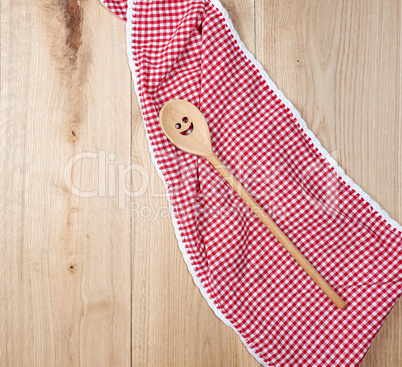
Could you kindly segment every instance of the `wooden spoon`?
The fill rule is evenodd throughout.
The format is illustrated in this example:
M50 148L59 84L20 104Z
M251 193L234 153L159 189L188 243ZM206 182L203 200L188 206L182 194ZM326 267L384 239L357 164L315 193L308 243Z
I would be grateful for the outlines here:
M164 105L160 111L159 116L159 122L164 133L171 142L177 147L182 150L207 159L216 169L270 231L304 270L339 309L344 309L347 305L297 248L247 191L213 152L208 125L202 113L192 104L183 100L171 100Z

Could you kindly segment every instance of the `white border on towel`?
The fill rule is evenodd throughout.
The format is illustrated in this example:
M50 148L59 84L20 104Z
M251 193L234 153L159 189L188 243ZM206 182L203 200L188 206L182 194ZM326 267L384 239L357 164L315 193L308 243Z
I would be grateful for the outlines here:
M299 112L277 87L268 75L261 65L247 49L234 28L227 12L223 7L219 0L208 0L213 4L221 11L225 19L227 25L230 29L238 44L241 49L246 55L249 60L254 64L270 87L275 93L290 110L299 123L305 133L312 141L314 145L322 154L327 162L333 166L338 174L343 180L347 184L353 189L373 207L379 214L382 218L394 228L402 232L402 226L390 217L387 212L382 209L379 204L372 199L366 192L349 177L348 177L344 171L330 155L304 121Z
M394 220L359 186L351 179L330 155L304 121L299 112L277 87L260 64L248 50L238 35L226 10L222 5L219 0L209 0L222 14L226 24L232 33L240 48L245 54L248 59L253 63L269 86L282 101L290 110L299 123L305 134L312 140L314 147L318 149L322 154L327 162L332 165L340 177L375 209L384 220L397 230L402 232L402 227ZM204 288L197 275L192 265L181 236L168 193L166 193L172 220L179 247L183 255L184 260L192 277L196 285L212 310L219 319L226 325L232 328L238 336L249 352L259 363L265 367L275 367L274 365L264 362L253 350L247 343L247 342L231 323L216 306ZM134 17L134 5L137 0L128 0L126 32L127 52L130 68L131 68L134 87L139 103L144 124L145 125L145 120L141 106L137 75L132 54L131 24ZM167 192L167 185L162 173L157 163L149 138L147 131L145 126L145 130L148 142L149 151L154 165L158 175L162 181ZM104 0L99 0L103 3Z

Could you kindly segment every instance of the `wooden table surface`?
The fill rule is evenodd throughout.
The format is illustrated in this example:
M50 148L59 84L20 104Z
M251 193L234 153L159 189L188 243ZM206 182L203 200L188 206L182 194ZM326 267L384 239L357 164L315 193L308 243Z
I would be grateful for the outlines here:
M1 157L0 198L0 366L80 366L249 367L259 365L248 353L234 332L217 319L194 284L180 253L169 216L163 186L152 165L126 56L125 23L95 0L1 0L1 98L0 151ZM223 4L227 9L242 39L279 87L294 104L325 147L352 178L396 220L402 223L401 18L401 0L281 0L224 0ZM402 367L402 309L400 301L392 311L362 363L364 367Z

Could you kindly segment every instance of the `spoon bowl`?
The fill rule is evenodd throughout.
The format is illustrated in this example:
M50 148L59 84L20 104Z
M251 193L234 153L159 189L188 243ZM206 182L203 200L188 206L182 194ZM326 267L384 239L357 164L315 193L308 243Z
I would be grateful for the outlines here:
M171 142L180 149L189 153L206 158L212 155L213 153L209 129L206 119L196 106L191 103L184 100L171 100L165 104L160 111L159 116L160 125L164 133Z

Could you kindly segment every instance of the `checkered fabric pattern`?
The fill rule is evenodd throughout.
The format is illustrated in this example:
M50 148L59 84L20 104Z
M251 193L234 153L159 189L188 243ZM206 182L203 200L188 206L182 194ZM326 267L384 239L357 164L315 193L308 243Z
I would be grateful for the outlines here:
M402 292L402 228L394 222L331 161L299 115L244 49L220 4L214 0L180 0L128 1L128 51L152 155L165 183L180 244L191 273L209 303L227 324L233 327L252 354L265 366L315 366L319 367L356 366L361 362L373 339ZM158 121L158 113L163 104L172 99L185 99L195 104L207 118L215 152L292 241L347 303L346 310L338 310L296 263L206 160L176 149L162 133ZM105 4L121 16L127 2L110 1Z
M111 10L121 18L125 20L127 20L126 16L127 10L127 0L119 1L100 0L102 4L109 8Z

